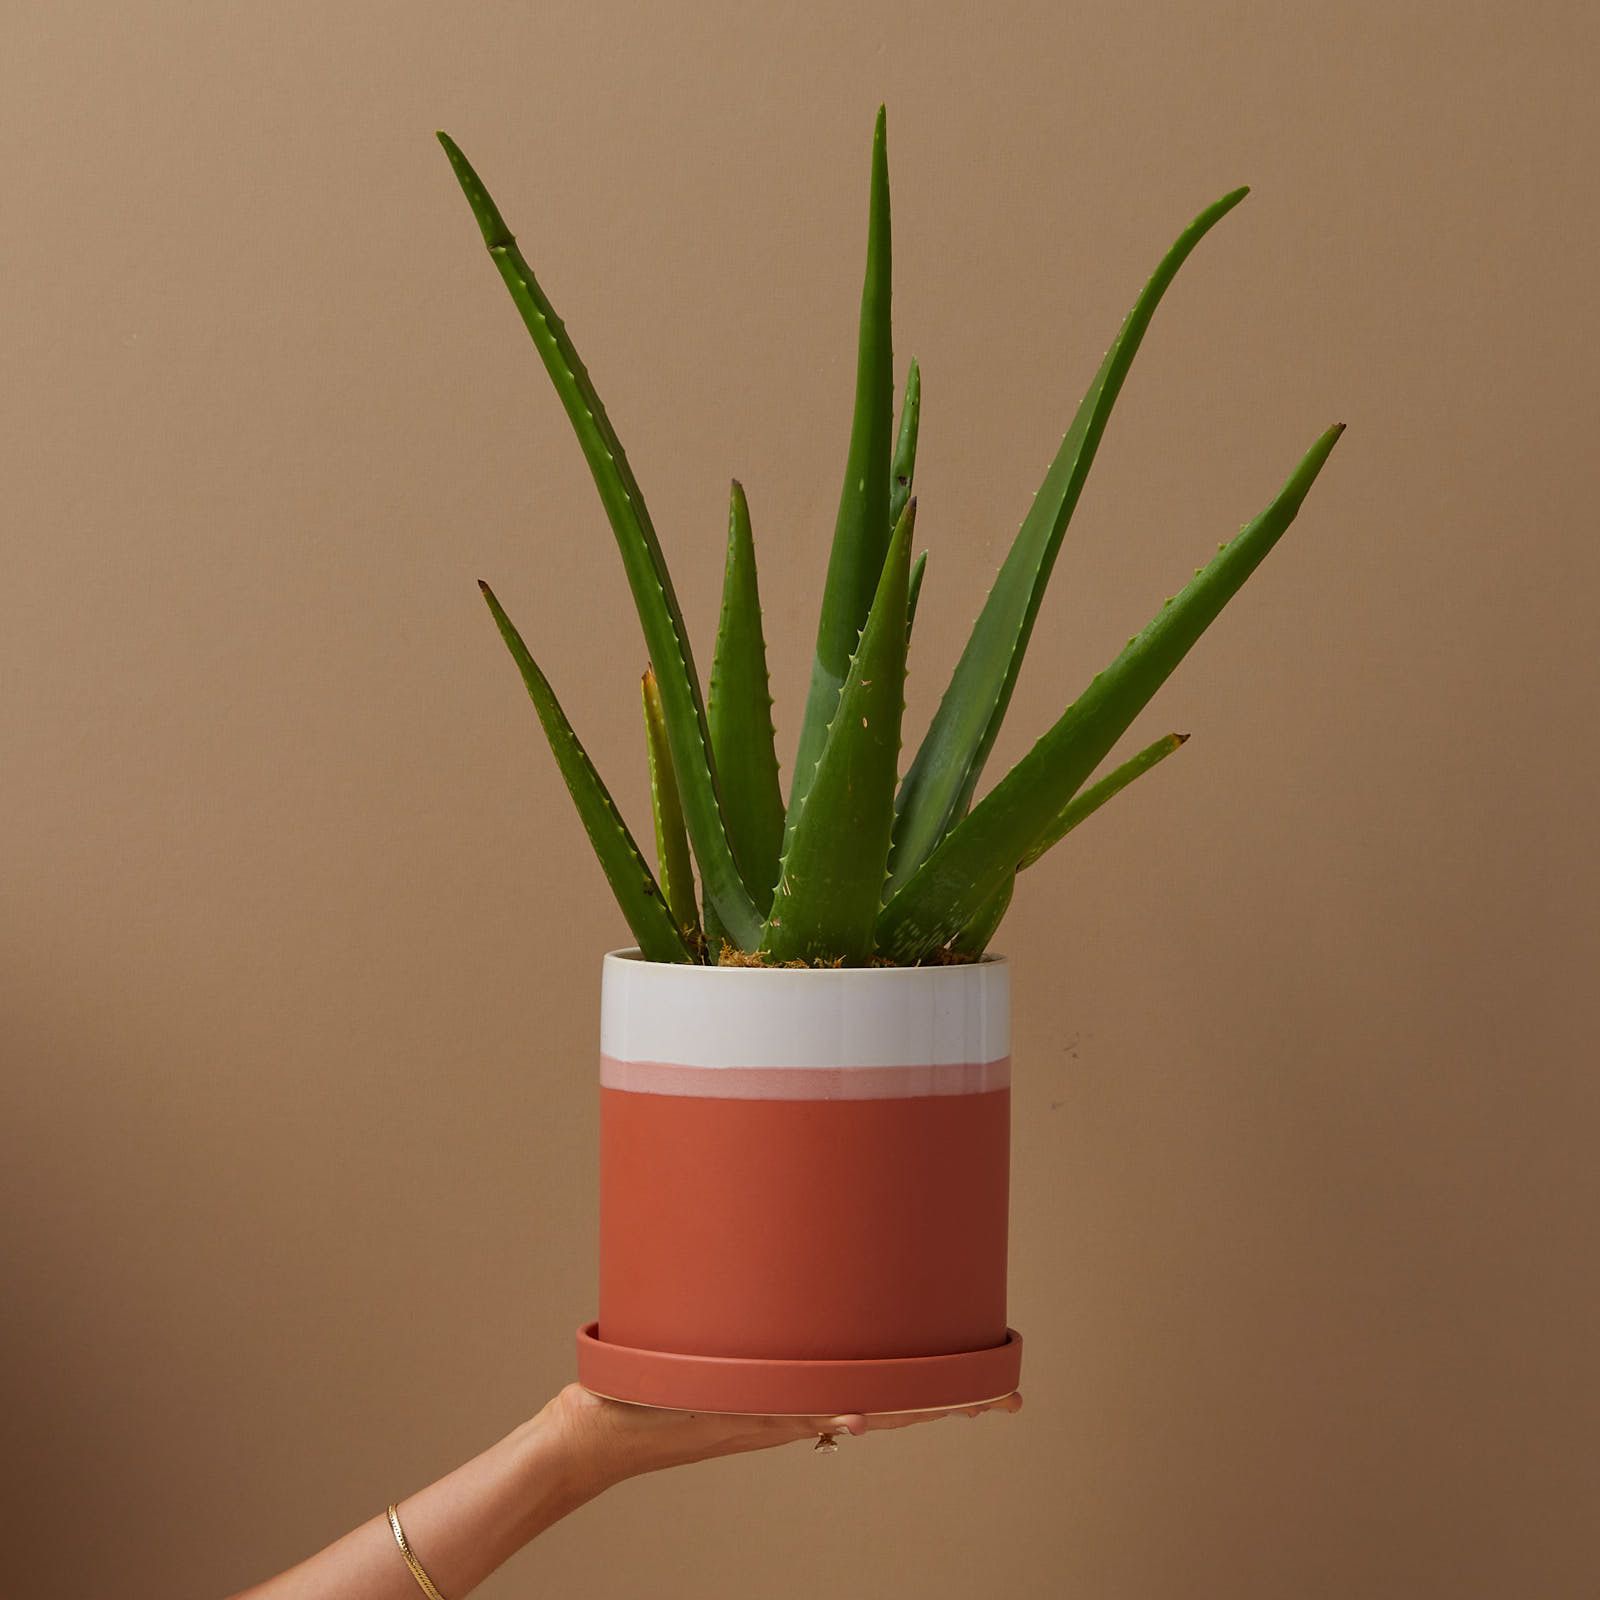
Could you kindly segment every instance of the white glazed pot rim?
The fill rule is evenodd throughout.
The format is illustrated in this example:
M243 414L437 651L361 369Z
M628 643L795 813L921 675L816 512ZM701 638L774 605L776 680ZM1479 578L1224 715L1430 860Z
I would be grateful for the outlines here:
M612 1062L672 1064L700 1068L929 1068L986 1066L1008 1060L1010 1051L1009 967L1002 956L950 966L797 969L712 967L642 961L635 952L619 951L604 958L601 1003L601 1054Z

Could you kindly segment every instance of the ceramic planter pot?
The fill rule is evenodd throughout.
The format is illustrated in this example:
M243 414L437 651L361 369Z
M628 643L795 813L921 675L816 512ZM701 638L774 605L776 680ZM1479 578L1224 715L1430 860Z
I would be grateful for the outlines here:
M1009 1150L1009 972L1003 960L934 968L771 970L656 964L622 951L605 957L602 989L600 1318L578 1332L579 1381L610 1397L684 1409L793 1415L896 1411L961 1405L1006 1395L1018 1385L1022 1343L1005 1319Z

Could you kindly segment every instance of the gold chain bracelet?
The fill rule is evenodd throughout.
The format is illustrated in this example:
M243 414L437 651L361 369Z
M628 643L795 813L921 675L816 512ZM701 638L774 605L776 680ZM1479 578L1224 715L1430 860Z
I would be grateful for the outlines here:
M443 1600L442 1596L409 1546L400 1522L396 1504L390 1504L387 1514L389 1524L400 1553L416 1583L429 1600Z

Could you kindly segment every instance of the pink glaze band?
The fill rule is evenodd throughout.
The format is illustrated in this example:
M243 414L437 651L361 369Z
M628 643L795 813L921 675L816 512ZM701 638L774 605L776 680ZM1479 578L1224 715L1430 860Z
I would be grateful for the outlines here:
M987 1062L926 1065L842 1067L824 1066L703 1067L652 1061L628 1061L602 1054L599 1077L603 1087L631 1093L718 1099L807 1101L876 1100L981 1094L1010 1086L1010 1056Z

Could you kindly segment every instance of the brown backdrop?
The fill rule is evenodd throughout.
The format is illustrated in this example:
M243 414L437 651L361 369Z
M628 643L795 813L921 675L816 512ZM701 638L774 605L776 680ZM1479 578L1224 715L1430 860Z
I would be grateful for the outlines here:
M1596 773L1594 7L1345 5L629 7L113 4L18 8L2 51L5 539L0 582L5 1578L21 1594L213 1595L287 1563L518 1421L570 1373L570 1329L592 1309L597 957L624 935L472 580L495 580L637 824L644 819L636 623L586 472L430 135L448 126L484 169L582 345L649 491L703 655L714 619L729 473L747 482L757 523L785 750L793 740L846 434L872 110L887 98L896 207L897 349L926 371L920 530L932 547L910 710L919 727L1069 413L1146 271L1189 215L1239 180L1257 190L1185 269L1135 369L1059 568L999 754L1013 756L1193 566L1263 502L1324 423L1352 425L1301 522L1137 730L1191 730L1191 745L1027 881L1005 933L1019 999L1013 1318L1028 1336L1027 1413L635 1483L560 1527L489 1585L487 1595L1580 1596L1597 1584Z

